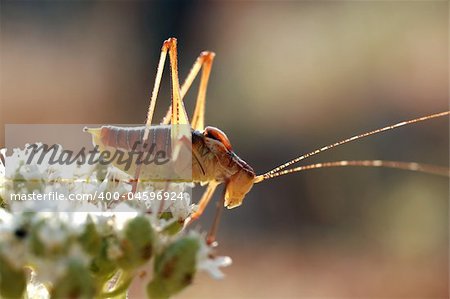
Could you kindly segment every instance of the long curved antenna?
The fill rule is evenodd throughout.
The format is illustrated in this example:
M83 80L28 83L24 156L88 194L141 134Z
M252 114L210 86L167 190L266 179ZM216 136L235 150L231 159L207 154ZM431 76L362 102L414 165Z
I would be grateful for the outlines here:
M301 166L295 168L284 170L274 173L268 173L260 175L256 177L254 182L258 183L265 180L301 171L321 168L338 167L356 166L361 167L384 167L415 171L444 176L450 177L450 168L432 165L413 162L390 161L376 160L354 160L350 161L340 161L326 162L307 165Z
M285 168L290 166L302 160L330 149L353 141L376 134L380 133L400 127L411 124L440 117L445 116L450 114L450 111L446 111L444 112L438 113L409 120L405 121L378 129L365 133L357 135L335 143L328 145L296 158L277 167L262 175L267 175L277 173Z

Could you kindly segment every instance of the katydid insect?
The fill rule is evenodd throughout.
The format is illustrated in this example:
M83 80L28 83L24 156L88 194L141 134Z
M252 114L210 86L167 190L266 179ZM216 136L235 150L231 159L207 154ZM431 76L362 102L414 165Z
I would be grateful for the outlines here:
M219 184L224 183L223 205L228 208L233 208L241 205L245 196L252 188L254 184L280 176L310 169L330 167L358 166L371 167L388 167L428 173L446 176L450 175L448 168L438 166L408 162L373 160L341 161L327 162L307 165L290 168L289 167L307 158L338 146L366 137L411 124L449 115L450 111L442 112L405 121L351 137L323 147L298 157L263 174L257 176L253 169L235 153L227 136L220 130L214 127L205 127L204 122L207 86L215 53L211 52L202 52L191 69L183 85L180 87L178 74L177 43L176 38L170 38L163 43L154 86L148 111L146 125L138 130L134 129L114 127L103 127L99 129L89 129L88 131L93 134L94 143L104 146L117 147L121 146L130 148L129 140L141 135L144 141L157 135L161 136L160 143L170 138L170 132L161 133L166 128L162 126L151 126L155 106L167 53L169 54L171 72L172 94L171 106L161 124L166 125L190 124L184 105L183 99L200 70L202 70L198 95L191 123L192 145L192 182L197 183L204 183L208 184L204 193L199 202L198 210L191 216L191 220L195 220L202 214ZM213 230L214 232L220 213L221 207L219 206ZM137 182L140 171L139 167L133 171Z

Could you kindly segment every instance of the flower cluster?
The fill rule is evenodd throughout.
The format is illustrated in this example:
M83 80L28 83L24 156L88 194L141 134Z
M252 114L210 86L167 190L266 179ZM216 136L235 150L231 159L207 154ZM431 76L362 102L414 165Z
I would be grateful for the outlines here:
M82 165L43 167L44 163L25 163L26 150L15 149L11 156L6 156L6 149L1 149L0 157L0 298L18 298L24 296L31 298L62 298L125 297L129 288L147 268L149 279L145 286L148 298L168 298L190 285L197 271L201 270L209 272L214 278L222 278L220 267L229 265L232 261L227 257L215 257L212 248L205 241L204 235L194 231L185 231L185 223L196 207L188 197L167 203L163 201L153 201L143 209L138 202L119 201L113 204L100 201L68 201L53 204L42 201L9 201L11 194L39 192L98 194L105 191L123 193L131 192L131 186L126 180L126 175L111 167L96 165ZM139 186L140 190L157 190L157 186L146 183ZM179 184L171 188L185 189L187 185Z

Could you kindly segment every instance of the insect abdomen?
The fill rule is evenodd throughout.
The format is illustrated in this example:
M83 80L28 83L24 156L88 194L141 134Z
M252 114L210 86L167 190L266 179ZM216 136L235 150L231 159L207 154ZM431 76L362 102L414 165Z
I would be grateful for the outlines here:
M171 145L171 125L151 126L144 144L143 142L146 126L136 127L103 126L99 128L84 129L91 134L93 138L93 142L103 154L102 160L113 165L132 176L136 175L137 165L142 165L140 172L140 178L151 180L161 180L165 178L179 180L181 176L190 178L191 172L180 174L174 170L173 164L171 161L172 150Z
M100 133L99 140L102 146L106 148L112 148L125 151L138 150L142 149L145 126L139 127L128 127L106 126L102 126ZM149 151L152 146L154 146L154 152L162 151L168 155L171 153L170 139L171 137L170 126L153 126L149 128L149 133L145 143L144 152Z

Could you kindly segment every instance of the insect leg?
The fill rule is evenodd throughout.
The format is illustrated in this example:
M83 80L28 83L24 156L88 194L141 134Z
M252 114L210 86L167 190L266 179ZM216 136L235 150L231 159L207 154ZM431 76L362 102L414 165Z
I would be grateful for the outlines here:
M153 89L150 103L147 116L147 120L146 122L147 126L151 125L157 98L164 68L165 61L170 44L166 41L163 44L158 65L157 72ZM149 136L144 135L144 138Z
M178 71L177 44L177 40L174 38L170 38L163 43L168 45L170 62L171 71L172 91L172 104L171 123L172 127L171 130L172 150L173 148L172 155L173 159L177 160L181 151L181 146L179 140L185 136L191 134L191 130L184 104L181 98ZM189 126L189 131L183 131L183 127L179 125L184 125Z
M214 218L214 221L207 236L207 242L208 244L212 244L215 242L216 236L222 213L223 213L224 207L226 189L226 185L225 185L221 199L221 200L216 203L216 210Z
M203 194L199 202L199 206L196 212L191 215L189 221L188 219L187 224L197 219L201 216L210 200L211 199L216 188L219 184L218 182L214 181L213 181L209 183L207 188Z
M182 100L183 99L196 77L201 68L203 67L199 90L193 117L191 127L197 130L204 130L204 111L206 95L207 86L212 66L215 53L206 51L202 52L195 62L190 71L186 79L181 88L180 95ZM162 122L162 124L168 124L171 119L171 107L170 106Z
M170 45L166 40L163 44L157 69L157 72L154 85L152 92L150 103L147 114L146 127L143 138L143 143L145 143L148 137L153 116L160 85L165 62L167 54ZM138 182L141 169L141 165L139 164L136 169L134 178L132 185L132 192L135 193L137 189Z
M185 109L180 97L180 91L178 75L177 58L177 40L174 38L170 38L164 42L161 51L160 59L158 65L157 73L149 107L147 116L146 127L143 138L143 144L147 141L154 112L157 97L162 77L167 52L169 52L169 56L171 69L172 87L173 94L172 95L172 124L189 124ZM132 188L132 192L136 192L140 172L141 170L141 165L138 165L135 172L135 179Z
M210 52L203 52L204 62L200 84L199 90L192 120L191 126L193 129L203 131L204 129L204 118L205 110L206 94L208 82L212 66L213 61L215 54Z
M163 43L168 47L169 51L170 65L171 69L172 93L172 108L171 121L172 125L189 124L188 117L181 98L179 81L178 72L177 44L177 40L174 38L170 38Z

